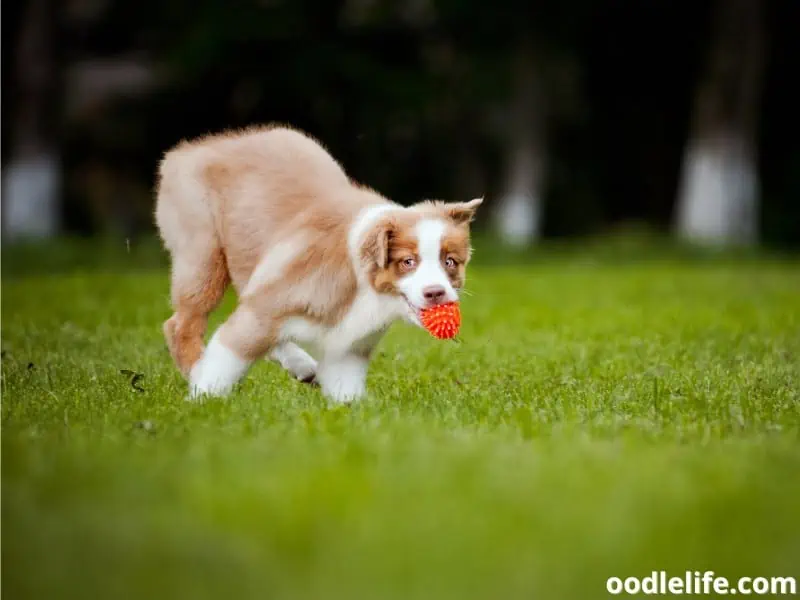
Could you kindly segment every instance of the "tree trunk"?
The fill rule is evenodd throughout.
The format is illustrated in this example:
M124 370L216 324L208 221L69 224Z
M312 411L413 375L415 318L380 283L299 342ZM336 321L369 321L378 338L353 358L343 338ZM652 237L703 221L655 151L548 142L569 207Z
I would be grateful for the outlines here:
M677 208L676 226L678 235L685 240L716 245L749 244L758 240L759 180L757 166L757 129L764 59L765 32L762 0L716 0L711 43L705 73L697 92L692 133L685 152Z
M519 46L515 68L515 87L510 120L507 134L509 153L507 182L504 196L500 200L496 216L498 230L503 240L511 245L524 246L537 240L541 232L542 198L544 186L544 125L542 88L539 80L531 46L525 42Z
M3 237L7 240L29 237L48 237L57 233L60 223L60 201L61 171L54 120L58 104L55 95L57 88L54 46L56 36L55 17L57 4L52 0L30 0L23 15L16 54L14 111L11 126L10 159L3 173Z

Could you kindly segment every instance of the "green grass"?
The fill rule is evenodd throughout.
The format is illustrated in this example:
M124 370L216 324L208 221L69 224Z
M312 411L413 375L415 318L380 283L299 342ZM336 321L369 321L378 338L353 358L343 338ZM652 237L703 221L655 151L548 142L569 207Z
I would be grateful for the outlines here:
M4 253L2 296L2 583L7 599L304 598L348 599L606 598L606 577L709 569L728 577L800 575L800 265L795 261L753 257L689 257L659 250L641 261L593 250L545 253L530 263L480 250L471 271L461 344L438 342L421 331L397 325L384 340L370 371L370 398L349 408L327 406L316 390L296 383L272 364L260 363L230 399L198 405L185 402L185 387L164 349L159 326L169 314L167 277L157 253L107 255L66 246ZM143 373L138 392L121 369ZM230 297L215 323L234 305Z

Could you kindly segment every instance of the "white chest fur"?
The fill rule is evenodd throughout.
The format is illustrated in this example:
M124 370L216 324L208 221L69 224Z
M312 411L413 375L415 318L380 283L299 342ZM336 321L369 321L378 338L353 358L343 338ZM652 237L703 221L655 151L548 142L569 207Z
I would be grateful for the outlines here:
M328 357L342 356L355 351L368 348L376 343L392 322L402 317L407 308L403 298L379 294L371 289L363 289L358 295L340 322L332 326L325 326L301 317L293 317L286 320L281 329L280 341L290 341L311 346L313 352Z

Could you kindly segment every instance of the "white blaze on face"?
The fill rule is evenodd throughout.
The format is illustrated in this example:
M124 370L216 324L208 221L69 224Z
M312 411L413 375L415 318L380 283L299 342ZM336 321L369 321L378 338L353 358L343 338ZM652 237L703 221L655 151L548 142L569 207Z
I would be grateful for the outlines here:
M424 295L424 290L431 286L441 286L445 291L445 301L454 302L458 300L457 294L450 282L441 262L441 245L446 226L442 220L436 219L422 219L415 227L415 232L417 239L418 261L417 268L411 273L397 282L398 288L415 309L419 310L427 305Z

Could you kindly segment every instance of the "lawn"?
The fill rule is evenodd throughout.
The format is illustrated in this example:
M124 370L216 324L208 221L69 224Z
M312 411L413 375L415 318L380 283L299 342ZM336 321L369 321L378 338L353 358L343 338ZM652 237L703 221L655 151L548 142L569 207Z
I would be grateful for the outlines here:
M727 577L800 575L800 268L798 260L727 256L706 257L640 249L606 252L597 247L538 253L529 261L479 246L463 302L464 324L460 343L436 341L422 331L397 324L383 341L369 376L370 398L350 407L329 407L316 390L296 382L271 363L259 364L229 400L192 404L163 344L160 326L170 313L164 258L135 249L131 254L68 245L3 252L2 298L2 586L8 599L296 598L301 599L605 598L607 577L709 569ZM234 305L229 297L215 324Z

